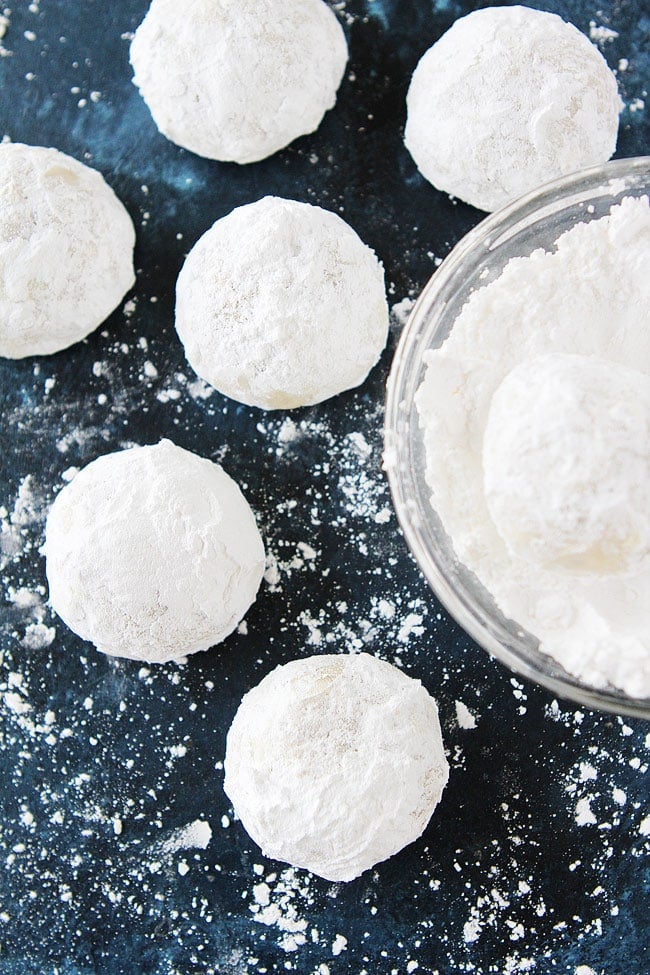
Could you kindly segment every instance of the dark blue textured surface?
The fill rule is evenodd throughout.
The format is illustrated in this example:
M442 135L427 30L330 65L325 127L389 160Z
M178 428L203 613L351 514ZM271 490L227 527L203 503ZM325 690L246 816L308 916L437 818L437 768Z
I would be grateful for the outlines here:
M49 359L0 363L3 423L0 432L1 577L0 746L0 972L4 975L235 975L289 970L304 975L435 972L648 975L648 727L556 705L546 693L518 682L484 655L439 609L405 550L389 505L380 459L384 386L394 342L364 387L321 406L290 415L297 427L213 395L202 399L173 330L173 286L184 255L204 230L235 206L274 192L339 210L385 263L391 304L419 291L440 259L481 215L433 190L421 179L401 142L407 81L420 55L452 22L477 4L418 0L348 0L339 11L350 42L351 63L336 106L318 132L267 161L245 168L208 162L176 148L159 135L130 79L127 38L145 14L146 0L14 0L0 64L0 132L15 140L55 146L100 169L128 207L138 228L136 307L119 311L86 342ZM441 806L421 841L348 886L333 885L264 861L231 815L221 784L225 734L242 694L276 664L310 652L343 651L355 640L421 679L438 699L453 772ZM44 610L44 569L38 550L46 505L61 485L63 472L132 442L154 442L162 436L218 460L243 484L281 571L275 584L265 586L247 618L248 631L186 663L147 670L128 662L111 662L77 639ZM629 59L618 80L626 103L617 156L650 152L650 127L643 100L650 76L650 13L645 3L568 0L546 4L588 33L591 20L620 32L601 46L612 68ZM214 834L207 850L173 849L173 831L200 818L209 820ZM277 923L259 924L251 889L267 877ZM57 632L52 644L30 649L28 627L40 618ZM476 730L460 729L454 701L463 700L479 718ZM41 605L21 609L14 596L24 586ZM295 921L305 922L304 945L286 939ZM14 507L21 484L33 501L33 512ZM338 934L348 940L339 954L331 950Z

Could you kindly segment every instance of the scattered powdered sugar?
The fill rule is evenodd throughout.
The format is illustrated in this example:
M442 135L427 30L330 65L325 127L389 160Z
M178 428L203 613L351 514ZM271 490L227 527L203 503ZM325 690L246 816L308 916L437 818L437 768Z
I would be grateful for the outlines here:
M578 845L575 858L568 857L565 863L566 875L578 878L600 909L591 922L578 917L552 917L555 910L545 895L534 872L522 874L518 867L519 854L533 838L528 829L535 827L520 816L515 805L502 804L502 816L509 825L508 838L512 852L511 875L507 886L499 883L500 872L487 870L483 891L469 906L469 912L463 927L463 938L468 945L477 942L490 930L502 930L510 942L524 942L528 939L531 925L545 926L550 920L553 932L561 933L573 926L575 942L578 946L592 935L600 936L608 917L618 917L619 909L614 896L607 891L607 878L617 832L627 828L625 808L628 799L626 791L615 785L617 775L627 779L630 766L636 770L640 785L648 769L647 761L632 758L627 765L616 750L592 744L587 740L584 744L585 758L577 761L567 772L561 784L571 804L567 814L572 816L578 828L591 830L589 844L589 861L583 859ZM562 710L556 701L547 710L547 716L580 737L585 715L579 711L572 713ZM528 972L554 956L550 949L531 959L516 953L511 956L511 966L498 971ZM642 818L643 805L636 799L633 816L638 819L638 832L643 837L650 833L650 817ZM632 857L643 857L650 851L650 843L630 849ZM617 720L621 741L629 738L624 720Z
M6 691L3 696L4 703L8 709L17 715L23 715L31 710L31 704L22 697L21 694L15 691Z
M56 629L52 626L47 626L42 623L31 623L26 626L25 634L22 641L25 647L33 650L42 649L50 645L53 641L56 635Z
M371 442L362 430L336 431L326 419L309 420L265 418L257 424L257 432L281 464L293 464L300 456L317 457L296 497L287 497L266 512L265 538L267 542L266 582L272 591L281 594L296 574L329 578L333 569L323 548L328 531L333 531L346 549L366 559L371 554L370 537L378 531L393 532L394 518L387 483L381 471L381 441L379 436L384 409L378 404L367 418L377 430ZM365 607L352 607L343 595L318 606L313 599L296 613L283 618L280 632L293 631L309 648L342 645L355 652L364 649L389 657L423 633L423 624L430 611L428 600L410 594L393 575L390 558L386 565L376 566L373 590L368 592ZM293 539L293 514L299 505L309 512L312 534Z
M11 24L11 18L10 20L11 11L8 7L1 11L0 12L0 58L9 57L11 56L13 52L5 47L3 41Z
M27 475L20 483L11 512L7 511L6 507L0 507L0 569L4 568L7 562L24 551L31 549L31 542L29 538L29 529L44 519L42 507L43 500L34 487L32 475Z
M564 789L574 803L574 820L579 827L594 826L605 835L614 828L619 827L631 814L637 823L638 832L643 836L644 810L637 801L632 801L632 811L628 810L628 792L617 783L617 759L609 750L593 745L588 748L588 760L579 761L565 776ZM630 765L643 777L649 769L648 759L645 755L643 760L635 761ZM632 729L622 719L618 719L619 731L623 738L628 738Z
M477 720L475 716L465 704L461 701L457 700L455 703L456 717L459 727L465 730L474 730L477 726Z
M302 914L315 903L310 890L310 875L298 870L287 868L278 873L270 872L251 887L252 898L249 904L249 909L256 923L273 928L279 933L277 945L286 952L295 952L307 942L308 919ZM253 869L258 877L264 873L264 866L256 864Z
M28 650L43 650L51 645L56 635L56 627L51 624L51 614L45 602L45 586L33 584L31 562L40 545L48 500L43 490L36 484L32 475L27 475L20 482L10 511L5 505L0 508L0 582L4 590L6 602L12 611L8 616L5 624L13 638L17 640Z
M589 797L583 797L576 802L575 815L575 820L578 826L593 825L597 825L597 820L592 811L590 805Z
M405 326L415 304L415 299L407 296L400 301L391 306L391 317L394 323L400 328Z
M175 853L181 850L194 849L206 850L212 838L212 829L206 820L198 819L186 826L177 829L165 840L160 845L160 852L167 854Z
M589 36L592 41L602 47L605 43L610 42L619 36L618 32L603 25L599 25L592 19L589 24Z

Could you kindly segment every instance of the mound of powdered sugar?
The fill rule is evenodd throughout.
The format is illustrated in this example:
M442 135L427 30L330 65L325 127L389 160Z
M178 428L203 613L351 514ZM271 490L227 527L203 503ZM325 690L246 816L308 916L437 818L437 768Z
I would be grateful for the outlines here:
M389 322L382 266L371 249L363 243L353 229L335 214L311 205L269 196L257 202L238 208L220 220L199 240L188 256L177 282L176 327L190 363L201 377L223 393L243 403L267 409L282 409L314 404L362 383L385 347Z
M408 109L405 142L421 173L435 186L483 210L495 210L549 180L608 160L615 150L621 105L615 78L601 54L582 33L556 15L520 6L480 9L460 19L425 53L414 72L407 98Z
M205 157L244 164L262 159L318 127L326 111L334 106L347 61L347 45L343 31L335 15L322 0L240 0L236 4L219 0L192 0L191 9L176 0L154 0L131 45L131 61L135 72L134 83L138 86L160 131L170 140Z
M395 853L421 835L439 801L448 776L436 704L419 681L413 680L391 665L365 654L312 656L274 669L259 685L244 696L227 737L224 787L247 831L268 856L311 870L325 879L348 881Z
M574 226L559 238L554 249L511 260L497 279L470 295L441 348L426 353L427 371L416 397L426 452L426 476L433 505L451 539L457 556L492 594L501 610L540 640L542 649L591 686L612 685L636 697L650 696L650 570L648 566L648 522L650 398L650 210L647 197L625 199L606 216Z
M100 457L85 468L58 494L47 519L45 548L51 605L73 631L109 655L160 663L211 647L232 632L254 600L264 571L264 549L253 515L238 487L220 466L162 440L158 445L134 448Z
M7 143L0 146L0 355L13 358L55 353L84 338L108 317L134 282L133 257L135 230L126 210L99 173L54 149Z

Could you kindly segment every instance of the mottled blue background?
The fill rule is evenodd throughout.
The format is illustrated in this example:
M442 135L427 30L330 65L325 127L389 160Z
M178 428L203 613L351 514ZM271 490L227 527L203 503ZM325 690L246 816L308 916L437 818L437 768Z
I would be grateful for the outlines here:
M21 525L22 550L5 558L0 595L0 692L24 694L30 710L0 709L0 856L0 972L4 975L204 975L291 970L302 975L426 972L648 975L648 868L647 725L555 704L548 693L516 681L474 645L437 605L406 551L394 518L375 520L389 500L380 465L383 388L400 323L381 362L363 388L291 417L302 427L288 444L281 434L282 419L196 392L173 327L173 284L187 250L215 219L270 192L339 210L384 261L391 304L418 293L435 265L482 215L426 185L403 146L404 100L411 72L425 49L458 17L483 4L418 0L352 0L336 5L350 43L351 61L337 104L317 132L264 162L243 168L196 158L160 137L130 78L127 36L143 18L147 0L13 0L0 64L0 133L16 141L55 146L100 169L128 207L138 230L136 309L119 310L90 339L52 358L1 363L0 502L10 512L26 476L38 510ZM309 652L346 651L352 636L423 681L439 702L453 772L441 805L421 841L346 887L299 875L288 901L308 923L306 944L287 952L277 926L260 926L250 908L256 863L280 874L283 867L266 863L236 822L221 788L225 734L242 694L276 664ZM265 586L247 618L248 630L208 653L148 673L132 662L110 662L45 613L57 636L49 646L31 650L24 639L31 617L11 600L11 586L45 594L41 544L43 514L66 470L130 443L154 442L162 436L218 460L244 485L271 552L288 564L302 541L318 553L304 565L282 570L279 585ZM628 60L618 79L625 104L617 156L650 152L650 125L644 104L650 73L648 3L570 0L545 4L589 33L591 21L619 32L600 46L613 69ZM148 869L164 837L200 817L209 820L214 835L207 850L160 854L157 871ZM479 718L475 731L458 727L454 701L463 700ZM586 797L596 822L578 826L575 806ZM381 598L395 606L394 620L377 611ZM370 448L356 453L351 433L361 433ZM330 948L338 933L348 941L339 955ZM158 376L144 374L144 361L154 364ZM277 880L269 880L275 899L282 899ZM478 917L475 939L465 927Z

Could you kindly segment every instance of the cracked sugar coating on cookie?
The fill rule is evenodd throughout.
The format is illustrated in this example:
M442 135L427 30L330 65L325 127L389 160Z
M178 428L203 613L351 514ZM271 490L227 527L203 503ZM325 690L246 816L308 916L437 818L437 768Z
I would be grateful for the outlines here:
M300 136L316 131L326 111L334 106L348 57L345 35L333 11L321 0L240 0L236 4L225 0L194 0L189 7L174 0L153 0L149 12L135 34L130 55L136 83L160 131L173 142L205 157L244 164L266 158Z
M219 466L163 439L158 445L134 448L100 457L85 468L57 496L47 519L45 548L51 605L72 630L108 655L159 663L209 648L231 634L255 598L264 570L264 548L252 512L237 485Z
M362 383L381 355L388 336L388 309L385 296L383 268L374 253L340 217L319 207L269 196L253 204L240 207L214 224L189 253L177 283L176 326L188 359L198 375L226 395L241 402L267 409L283 409L314 404Z
M423 686L389 664L364 654L312 656L277 668L243 698L227 737L224 788L246 830L267 856L305 868L329 881L350 881L420 837L440 799L448 774L436 704Z
M493 211L549 180L608 160L615 150L621 104L615 78L601 54L582 33L556 15L518 6L478 10L457 21L423 56L414 72L407 98L408 116L404 140L422 175L436 187L484 210Z
M0 146L0 355L13 359L55 353L83 339L108 317L135 282L133 263L135 232L127 211L98 172L54 149L7 143Z

